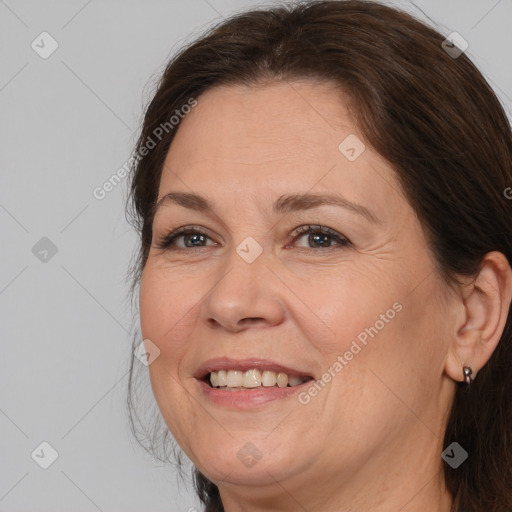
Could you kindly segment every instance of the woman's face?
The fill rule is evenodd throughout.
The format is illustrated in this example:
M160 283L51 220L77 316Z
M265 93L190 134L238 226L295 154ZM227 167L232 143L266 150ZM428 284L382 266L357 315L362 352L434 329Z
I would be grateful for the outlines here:
M443 371L451 332L450 295L442 284L417 217L403 196L391 166L368 146L362 146L362 137L339 90L325 84L299 81L258 87L224 86L207 91L182 121L164 164L158 199L170 194L188 194L162 200L153 223L153 243L142 275L140 301L142 335L159 348L160 354L149 367L152 389L170 431L198 469L223 489L229 486L290 491L300 501L301 493L322 491L346 481L360 489L371 479L373 486L393 475L441 468L442 434L455 384ZM200 232L178 236L166 249L156 244L181 226ZM209 371L217 369L217 383L248 387L244 389L212 388L205 382ZM285 388L285 378L295 384L300 382L292 377L313 380Z

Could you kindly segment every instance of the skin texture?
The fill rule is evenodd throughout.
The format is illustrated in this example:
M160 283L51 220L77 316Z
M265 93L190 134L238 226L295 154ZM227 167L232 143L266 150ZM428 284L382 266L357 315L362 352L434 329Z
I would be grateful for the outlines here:
M153 245L141 277L140 302L142 335L160 348L160 355L149 367L152 389L169 429L195 466L219 487L226 511L295 510L370 512L449 511L451 503L442 475L443 433L463 364L470 364L475 374L488 360L500 338L512 292L510 267L501 253L489 253L476 280L466 279L463 286L449 287L439 275L419 221L402 193L392 167L368 146L355 161L349 161L337 147L351 133L365 142L349 112L347 100L334 86L307 81L250 86L223 86L208 90L180 125L165 162L158 198L170 192L198 193L212 202L213 209L201 213L167 202L158 209L153 224ZM318 380L350 347L359 334L375 324L396 302L402 307L354 357L305 405L295 395L246 411L228 410L205 399L193 374L210 357L267 358L287 366L307 370ZM335 193L369 209L379 221L374 223L348 209L333 205L275 215L271 206L282 195L296 193ZM175 249L189 247L190 253L156 248L155 242L181 226L200 225L208 235L198 241L184 235L175 241ZM351 242L345 247L329 237L295 236L295 228L309 224L327 226ZM264 252L250 265L236 253L237 246L249 235L260 244ZM236 455L249 442L258 448L262 459L249 468Z

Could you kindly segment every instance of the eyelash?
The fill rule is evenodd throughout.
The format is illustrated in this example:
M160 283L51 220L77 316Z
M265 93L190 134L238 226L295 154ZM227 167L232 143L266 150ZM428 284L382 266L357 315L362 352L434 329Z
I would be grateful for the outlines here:
M199 226L187 226L178 229L160 238L156 242L156 247L161 250L170 250L185 253L197 252L197 248L201 248L206 246L199 246L196 248L177 248L172 246L175 240L181 236L199 234L204 236L210 238ZM328 235L339 244L340 248L351 246L352 244L349 240L330 228L318 225L305 225L300 227L295 230L293 242L307 234L318 233ZM331 250L336 248L336 246L328 246L330 247L318 248L321 250ZM312 248L300 248L303 249L318 252L318 249Z

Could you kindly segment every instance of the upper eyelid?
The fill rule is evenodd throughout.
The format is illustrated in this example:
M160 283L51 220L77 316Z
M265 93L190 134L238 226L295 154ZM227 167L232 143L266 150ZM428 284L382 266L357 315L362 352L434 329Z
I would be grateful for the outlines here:
M308 230L314 230L323 231L329 234L335 235L339 236L343 238L347 238L341 233L334 229L324 225L320 224L304 224L294 228L291 232L290 235L294 234L299 235ZM174 235L182 235L197 232L206 236L210 236L208 233L211 231L207 229L200 226L191 225L189 226L183 226L171 231L167 232L163 237L168 237Z
M204 234L207 234L213 230L197 225L193 225L189 225L181 226L173 230L169 231L162 229L166 236L174 234L181 234L186 233L190 231L197 231ZM344 237L344 235L335 229L327 226L323 224L317 224L308 223L297 226L291 230L291 233L297 232L297 230L315 229L320 230L330 231L334 234L337 234Z

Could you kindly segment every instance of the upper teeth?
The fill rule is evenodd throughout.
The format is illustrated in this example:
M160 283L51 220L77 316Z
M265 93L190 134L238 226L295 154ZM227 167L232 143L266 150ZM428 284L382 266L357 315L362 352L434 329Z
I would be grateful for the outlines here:
M262 373L258 368L245 371L233 370L228 370L212 371L210 374L210 382L213 387L220 387L237 388L241 387L248 388L253 388L262 386L267 387L271 387L277 384L279 387L296 386L310 379L307 378L290 377L285 373L265 370Z

